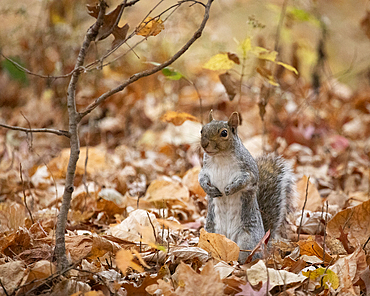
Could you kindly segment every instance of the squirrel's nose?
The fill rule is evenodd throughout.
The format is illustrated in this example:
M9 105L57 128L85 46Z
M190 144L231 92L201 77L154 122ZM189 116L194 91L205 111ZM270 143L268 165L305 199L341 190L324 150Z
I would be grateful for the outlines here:
M209 140L205 138L202 138L201 141L201 145L203 149L207 148L209 144Z

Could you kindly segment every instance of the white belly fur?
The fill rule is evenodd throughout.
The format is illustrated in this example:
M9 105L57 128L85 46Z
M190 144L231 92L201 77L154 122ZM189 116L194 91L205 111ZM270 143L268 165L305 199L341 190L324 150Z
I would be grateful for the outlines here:
M211 165L207 167L210 177L210 182L222 192L223 196L218 198L213 199L214 203L215 223L216 221L215 232L222 234L235 242L241 229L241 213L242 207L241 198L241 192L238 192L232 195L225 196L224 191L225 187L230 184L235 177L240 173L238 164L235 158L222 156L214 156L211 162L210 160Z

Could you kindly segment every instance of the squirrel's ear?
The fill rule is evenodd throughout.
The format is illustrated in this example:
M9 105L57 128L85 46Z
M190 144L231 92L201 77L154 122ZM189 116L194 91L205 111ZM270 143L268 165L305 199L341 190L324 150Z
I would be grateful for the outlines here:
M213 115L213 110L211 109L209 113L209 122L210 122L214 120Z
M228 121L228 125L234 130L232 131L236 131L236 130L239 125L239 116L238 112L233 112L230 117Z

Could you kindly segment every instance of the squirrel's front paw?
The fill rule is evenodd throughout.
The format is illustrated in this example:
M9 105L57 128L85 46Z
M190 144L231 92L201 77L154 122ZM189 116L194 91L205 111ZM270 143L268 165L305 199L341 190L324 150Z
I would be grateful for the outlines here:
M206 192L211 198L215 198L223 196L222 195L222 194L218 188L214 186L210 186L212 187L208 187Z
M228 185L227 185L224 190L226 196L227 196L231 195L235 193L235 186L232 186L232 184Z

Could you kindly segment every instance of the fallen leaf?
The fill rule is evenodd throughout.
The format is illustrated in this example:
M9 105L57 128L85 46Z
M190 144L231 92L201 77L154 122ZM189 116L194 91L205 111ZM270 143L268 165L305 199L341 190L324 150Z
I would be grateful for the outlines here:
M138 29L137 30L137 35L140 35L145 37L154 36L158 35L164 28L163 22L160 18L156 19L156 18L147 17L140 25Z
M8 293L8 295L12 294L15 290L15 289L19 287L22 281L26 274L26 267L22 261L12 261L14 262L10 262L3 264L0 265L0 279L3 286L4 286Z
M201 197L203 201L206 194L200 185L198 181L198 178L201 167L193 167L186 172L184 178L183 176L182 182L188 189L199 197Z
M196 273L190 266L182 262L179 264L173 277L175 278L178 285L177 289L175 291L176 294L180 296L191 295L223 295L224 285L220 279L218 272L215 270L211 261L209 261L202 270L200 274Z
M150 183L148 188L144 199L149 202L161 202L169 200L179 200L188 201L190 196L188 189L184 185L179 182L171 180L155 180Z
M110 226L110 233L114 236L126 240L139 243L141 241L148 244L155 244L156 242L155 236L159 225L158 221L156 219L155 215L144 210L139 209L134 211L130 213L128 217L119 224ZM152 226L152 225L154 226L154 231ZM152 232L155 231L155 233Z
M308 182L307 202L305 206L305 210L315 211L318 209L322 210L321 209L324 200L320 195L315 185L308 181L308 177L307 176L303 176L297 183L298 203L297 207L298 209L302 209L305 201L307 182Z
M199 120L197 118L190 114L184 112L168 111L163 115L162 115L160 119L163 121L172 123L176 126L180 126L181 125L187 120L193 121L195 122L199 122Z
M144 270L141 266L134 262L133 261L134 257L131 252L130 250L125 250L121 249L123 250L118 251L116 255L115 260L117 266L125 276L126 274L127 268L131 267L133 269L139 272L144 272Z
M158 282L158 284L153 284L147 287L146 287L145 291L146 291L151 295L157 295L157 291L160 291L161 295L166 296L178 296L178 294L176 293L174 293L174 289L172 285L169 283L161 279L159 279Z
M311 280L315 281L319 284L324 286L325 289L329 289L329 287L333 287L331 288L336 289L339 287L339 280L338 275L334 272L332 270L320 267L311 272L311 270L302 272L303 275L307 277Z
M108 240L96 234L91 235L84 235L70 236L66 236L66 248L70 255L72 259L72 261L76 261L80 260L84 258L95 259L104 255L109 252L113 254L117 252L121 248L118 244Z
M197 258L203 263L206 263L210 257L207 251L202 248L198 247L174 247L170 249L169 255L173 255L174 256L178 259L183 261L190 260Z
M319 244L315 241L311 240L301 240L296 243L299 245L300 249L300 254L302 255L315 256L323 260L324 255L324 251L322 247L318 245ZM325 252L325 263L330 263L333 259L329 254Z
M223 260L227 262L230 261L234 261L238 260L239 254L239 248L236 243L231 240L227 238L223 235L215 233L208 233L203 227L200 232L200 236L198 246L203 249L210 253L212 257L217 258Z
M337 260L334 265L330 266L329 268L336 273L339 277L341 279L339 283L339 287L336 292L339 292L348 290L353 289L353 285L360 279L361 275L366 269L368 266L366 260L366 256L364 250L361 248L357 248L352 254L344 257Z
M348 231L348 239L352 246L361 246L367 240L370 235L370 200L369 200L357 206L350 208L344 210L339 212L328 222L327 229L328 234L334 237L340 237L340 227L342 227L344 231Z
M263 261L260 260L250 268L246 270L247 274L247 278L251 285L255 286L261 281L265 283L269 277L269 290L273 289L276 286L283 286L295 283L303 282L307 278L303 275L299 275L283 270L276 270L271 268L267 268ZM269 276L267 278L267 270Z

